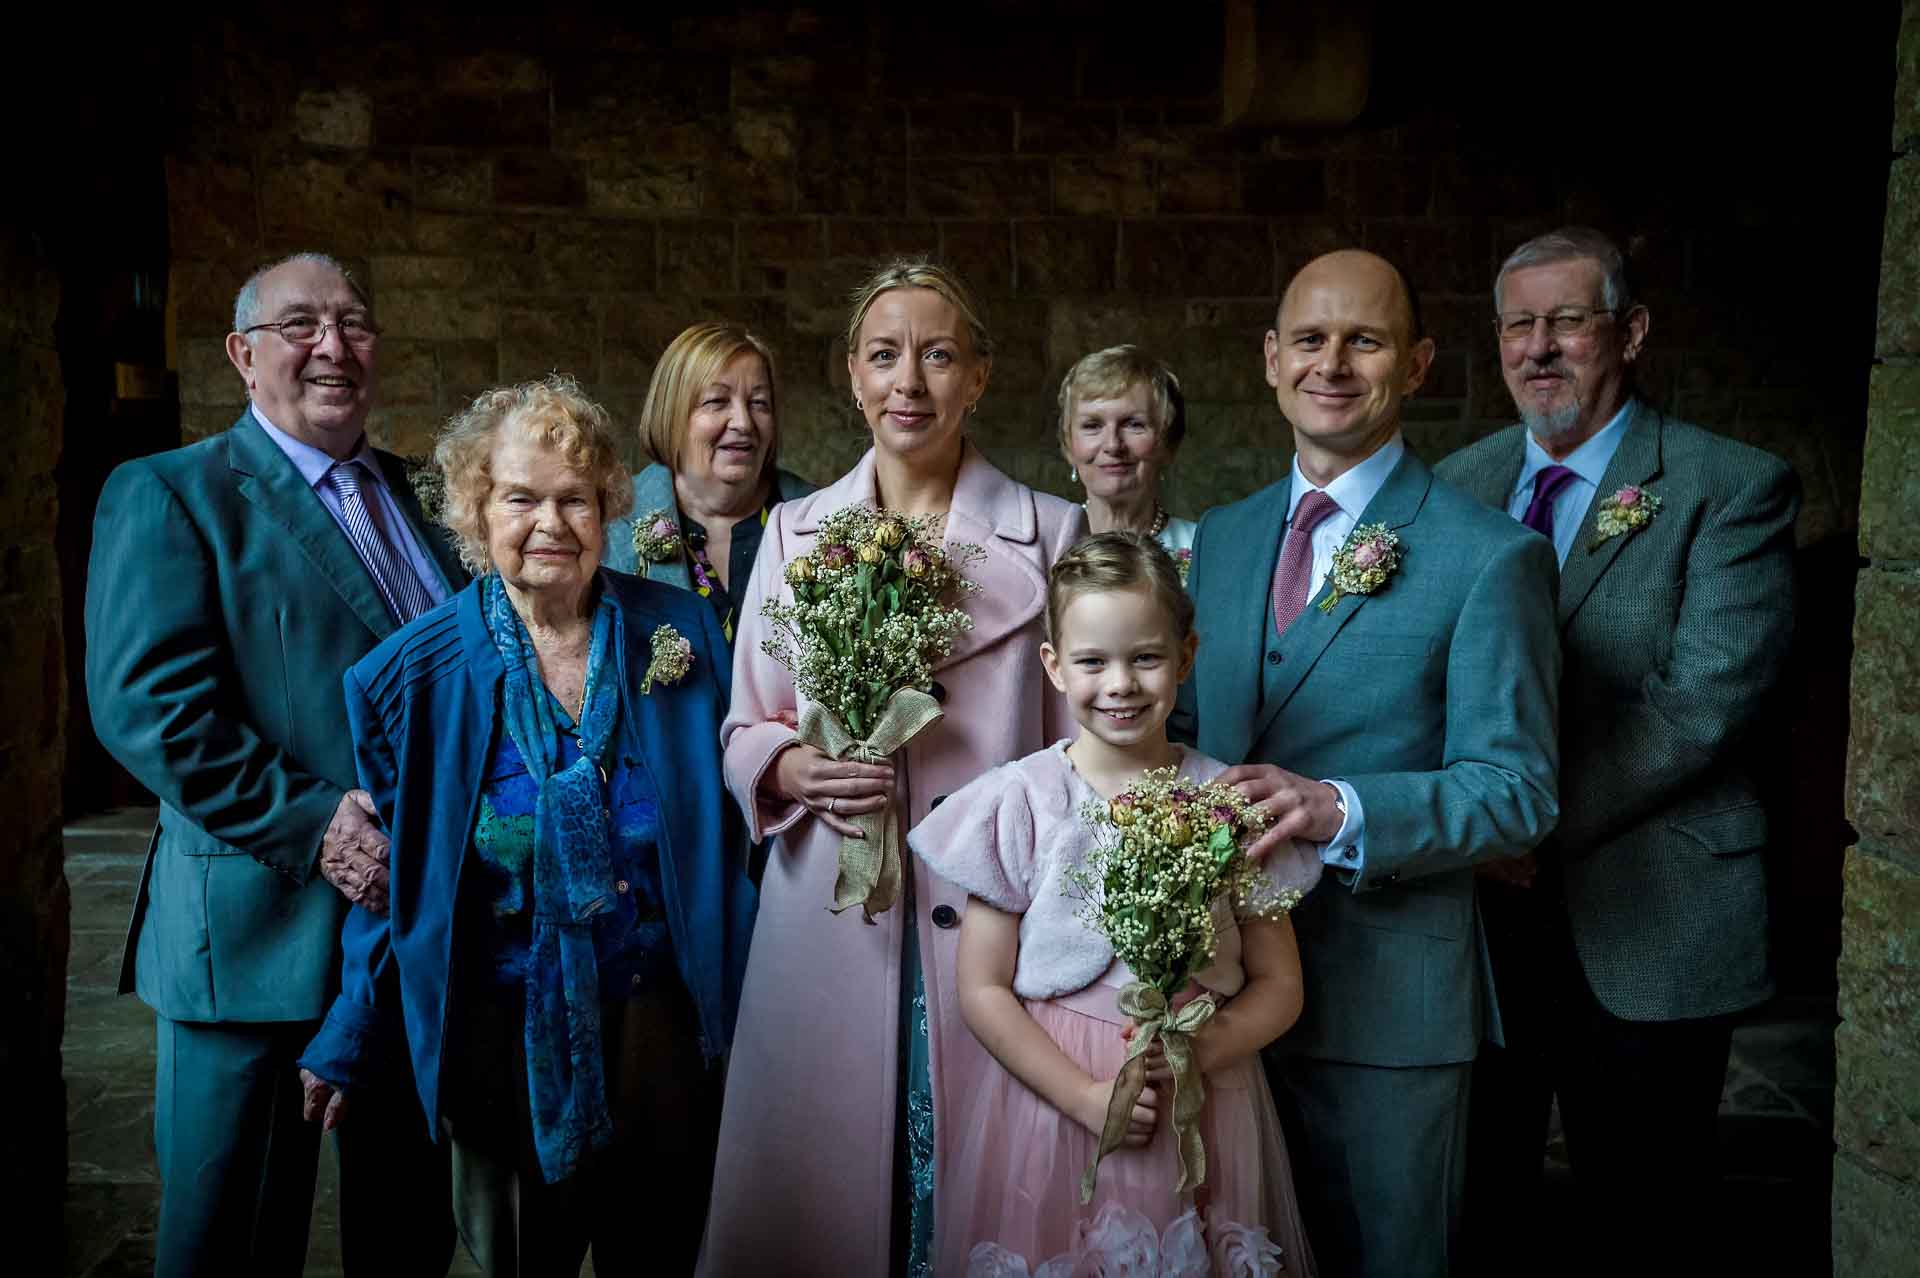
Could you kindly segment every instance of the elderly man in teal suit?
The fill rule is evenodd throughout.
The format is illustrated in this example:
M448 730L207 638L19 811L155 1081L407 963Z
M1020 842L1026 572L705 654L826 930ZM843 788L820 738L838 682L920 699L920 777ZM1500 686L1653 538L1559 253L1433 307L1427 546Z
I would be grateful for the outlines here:
M1455 1256L1470 1070L1493 1010L1475 898L1474 865L1529 852L1556 820L1554 731L1559 662L1553 627L1554 566L1548 546L1433 476L1400 438L1401 401L1419 386L1433 357L1400 272L1375 255L1347 250L1314 260L1291 281L1265 345L1265 372L1297 445L1291 478L1206 516L1198 531L1189 583L1202 637L1195 672L1183 694L1184 729L1204 752L1239 765L1223 775L1278 818L1267 840L1290 837L1318 844L1329 875L1294 913L1306 988L1303 1018L1268 1056L1277 1099L1287 1117L1305 1223L1324 1274L1441 1278Z
M430 532L396 458L368 447L363 425L373 401L379 338L368 299L335 260L303 253L259 271L240 292L227 353L245 381L251 406L230 430L198 444L124 464L110 476L97 509L86 604L88 698L100 740L162 803L131 926L122 981L157 1013L156 1152L163 1184L156 1273L290 1275L303 1269L317 1162L317 1129L304 1121L295 1058L317 1028L339 984L341 922L350 906L385 910L385 842L356 776L340 681L343 671L403 622L448 596L465 575L447 542ZM447 1180L420 1185L408 1157L433 1158L417 1111L356 1144L341 1141L343 1247L351 1271L444 1272L452 1247Z
M1715 1170L1717 1112L1729 1055L1732 1015L1769 997L1764 815L1752 769L1761 721L1791 642L1797 480L1780 459L1672 419L1632 395L1629 375L1646 342L1651 316L1632 296L1622 252L1601 233L1574 226L1537 237L1512 253L1495 279L1495 309L1504 374L1523 421L1443 461L1438 472L1542 535L1562 562L1557 622L1563 647L1561 823L1536 856L1490 868L1481 889L1508 1040L1484 1053L1476 1070L1469 1166L1469 1231L1480 1266L1491 1273L1524 1252L1540 1186L1550 1103L1557 1094L1576 1182L1594 1224L1635 1256L1656 1252L1681 1269Z

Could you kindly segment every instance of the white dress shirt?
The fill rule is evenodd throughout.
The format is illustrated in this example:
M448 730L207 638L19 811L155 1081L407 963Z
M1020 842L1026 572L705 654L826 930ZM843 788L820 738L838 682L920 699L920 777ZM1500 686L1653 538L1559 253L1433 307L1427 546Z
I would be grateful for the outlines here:
M1630 399L1599 432L1592 436L1557 464L1530 432L1526 435L1525 456L1518 480L1509 497L1508 510L1513 519L1522 520L1533 500L1536 474L1549 465L1560 464L1575 474L1553 498L1553 539L1559 563L1564 566L1606 470L1623 437L1632 403Z
M1308 594L1309 606L1320 597L1335 554L1358 525L1361 516L1407 451L1402 436L1397 432L1379 450L1319 490L1336 503L1337 510L1322 520L1311 533L1312 576ZM1328 778L1323 781L1336 789L1347 807L1344 822L1331 840L1319 848L1320 859L1348 884L1364 869L1365 810L1357 793L1344 779ZM1292 467L1291 497L1286 520L1290 529L1296 509L1307 492L1317 490L1300 470L1297 452Z

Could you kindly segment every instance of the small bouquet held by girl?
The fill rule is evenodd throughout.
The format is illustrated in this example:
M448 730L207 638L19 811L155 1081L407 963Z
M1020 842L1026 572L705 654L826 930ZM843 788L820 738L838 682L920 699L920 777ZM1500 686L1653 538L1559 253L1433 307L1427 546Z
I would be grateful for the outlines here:
M1219 1008L1215 993L1202 989L1183 999L1194 976L1213 965L1223 904L1230 909L1225 923L1283 919L1302 898L1300 889L1276 885L1244 851L1269 820L1231 787L1186 779L1173 767L1148 770L1110 801L1085 804L1080 816L1094 828L1094 844L1082 866L1068 872L1068 879L1085 893L1080 919L1108 941L1135 978L1119 992L1118 1006L1133 1022L1126 1059L1116 1077L1098 1147L1081 1183L1081 1203L1091 1200L1101 1159L1122 1145L1129 1115L1145 1085L1149 1051L1159 1045L1173 1092L1170 1117L1180 1168L1175 1194L1200 1186L1206 1179L1205 1149L1197 1121L1205 1100L1204 1080L1193 1066L1193 1037Z
M935 1172L953 1209L935 1218L935 1272L979 1278L1034 1278L1089 1273L1171 1275L1313 1273L1280 1126L1257 1053L1291 1026L1302 1008L1299 957L1286 909L1319 880L1319 857L1288 842L1259 865L1243 852L1266 822L1237 792L1216 783L1227 765L1169 742L1165 724L1196 651L1192 604L1165 549L1137 533L1112 532L1085 539L1052 567L1042 661L1081 730L1075 739L993 770L952 795L914 829L909 842L931 869L968 892L954 965L960 1015L997 1064L941 1122Z
M770 594L761 608L774 627L761 649L789 670L805 703L798 725L798 738L837 760L880 763L943 714L930 690L934 670L951 654L955 636L971 627L971 619L955 602L976 587L960 570L983 552L968 544L941 545L932 520L852 505L823 519L812 554L793 558L783 568L792 601ZM896 903L902 883L899 837L891 806L853 818L866 836L842 840L832 909L836 914L858 904L867 923Z

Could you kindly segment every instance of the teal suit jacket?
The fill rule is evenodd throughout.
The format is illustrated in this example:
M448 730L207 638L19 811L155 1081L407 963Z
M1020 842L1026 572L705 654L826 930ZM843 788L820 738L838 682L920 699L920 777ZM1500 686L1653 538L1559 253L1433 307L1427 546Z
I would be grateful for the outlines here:
M1751 764L1764 743L1758 728L1790 648L1794 616L1793 535L1800 488L1791 467L1770 454L1672 419L1638 402L1562 571L1558 619L1565 664L1562 692L1562 820L1543 849L1542 905L1563 903L1587 982L1609 1012L1627 1021L1705 1017L1750 1007L1770 995L1764 862L1767 825ZM1525 436L1517 424L1455 454L1438 467L1489 506L1504 512L1525 460ZM1650 524L1590 549L1600 501L1627 484L1644 485L1663 502Z
M358 783L340 679L344 671L396 627L352 545L294 465L247 413L229 431L187 447L125 463L109 476L96 512L85 609L88 700L99 739L161 803L123 960L122 987L175 1020L263 1022L323 1017L337 987L344 898L317 873L317 850L343 792ZM381 451L376 458L400 508L455 590L466 577L445 537L431 535L398 459Z
M1372 596L1348 595L1326 614L1315 599L1282 636L1274 636L1269 590L1285 533L1290 480L1208 513L1199 526L1189 580L1201 641L1175 730L1223 761L1269 763L1312 778L1343 778L1365 806L1364 871L1333 871L1294 913L1305 982L1305 1012L1279 1048L1315 1058L1378 1066L1435 1065L1470 1061L1488 1029L1490 982L1474 897L1474 863L1528 852L1551 830L1557 815L1555 716L1560 669L1554 626L1555 557L1545 541L1441 481L1409 450L1358 521L1387 524L1400 538L1403 560L1395 575Z

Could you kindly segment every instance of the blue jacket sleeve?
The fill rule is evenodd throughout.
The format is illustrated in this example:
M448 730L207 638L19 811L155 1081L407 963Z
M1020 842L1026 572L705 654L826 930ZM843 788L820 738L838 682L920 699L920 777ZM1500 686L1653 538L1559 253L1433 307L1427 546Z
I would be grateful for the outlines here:
M398 1023L398 1007L392 1005L398 974L392 958L390 917L356 906L349 912L342 930L341 988L320 1030L298 1063L337 1087L350 1088L367 1082L381 1074L404 1031ZM398 779L390 739L351 667L343 681L360 785L370 793L383 826L391 831Z

